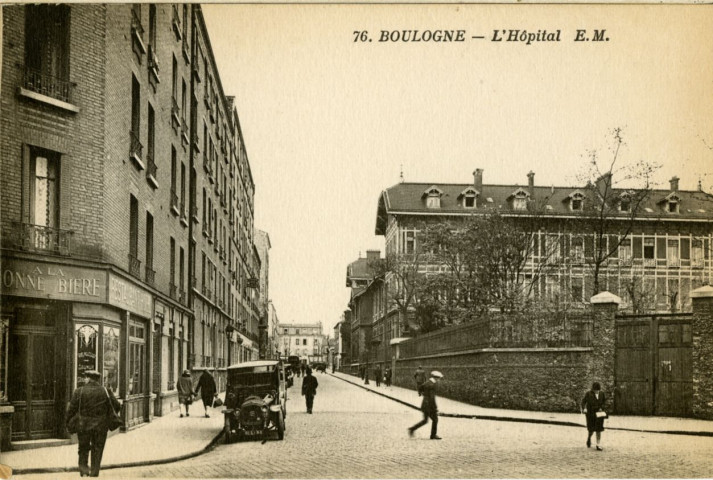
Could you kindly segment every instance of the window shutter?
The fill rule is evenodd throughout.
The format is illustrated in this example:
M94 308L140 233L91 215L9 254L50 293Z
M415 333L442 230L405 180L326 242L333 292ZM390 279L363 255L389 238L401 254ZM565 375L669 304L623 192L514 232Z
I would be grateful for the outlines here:
M30 146L26 144L23 144L22 149L22 177L23 181L22 186L22 223L30 223L31 197L31 174L30 167L31 161Z
M632 237L633 258L641 258L643 257L642 246L642 238L640 237Z
M66 230L71 230L72 224L71 205L72 166L72 159L71 155L63 154L60 159L59 204L59 228ZM101 214L101 212L96 213Z
M664 238L657 238L656 244L657 250L656 257L659 259L666 259L666 239Z

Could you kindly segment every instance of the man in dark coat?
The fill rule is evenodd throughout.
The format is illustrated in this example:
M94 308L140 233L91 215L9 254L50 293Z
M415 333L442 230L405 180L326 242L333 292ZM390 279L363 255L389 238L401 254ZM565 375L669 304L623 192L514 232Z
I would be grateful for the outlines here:
M420 397L422 394L422 388L426 380L426 375L421 365L419 365L416 371L414 377L416 382L417 390Z
M438 371L431 372L429 380L422 385L422 393L423 397L421 409L424 417L423 420L414 425L408 429L409 436L413 436L415 430L426 424L430 418L432 423L430 439L437 440L442 439L437 435L438 415L438 411L435 393L437 381L444 376Z
M316 390L318 386L318 382L316 378L312 376L312 372L311 368L307 367L303 380L302 385L302 394L306 399L306 406L308 414L312 414L313 403L314 397L316 394Z
M95 370L86 371L87 382L75 390L72 396L66 417L68 421L80 413L82 420L77 426L79 465L80 476L98 477L104 448L109 427L107 417L110 407L119 412L121 406L111 390L106 389L100 384L101 374ZM91 470L88 464L90 451L91 453Z
M200 391L205 410L205 417L209 417L208 406L212 407L214 399L217 389L215 381L213 377L206 368L201 376L197 385L196 392Z
M382 377L382 373L381 369L379 365L377 365L374 370L376 385L378 387L380 386Z

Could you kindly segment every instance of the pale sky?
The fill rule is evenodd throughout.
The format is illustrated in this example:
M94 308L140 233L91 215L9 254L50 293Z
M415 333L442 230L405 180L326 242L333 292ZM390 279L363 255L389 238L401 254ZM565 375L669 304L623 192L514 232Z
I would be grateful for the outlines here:
M534 171L536 185L568 185L586 168L586 152L597 148L606 160L609 131L621 126L626 143L621 153L622 162L645 160L664 165L653 180L666 189L671 176L680 176L680 189L696 189L699 178L707 192L713 192L713 10L711 6L398 5L203 5L203 9L226 96L234 94L255 183L255 225L270 235L270 294L281 322L322 322L327 334L347 307L349 293L345 286L346 266L372 248L383 250L383 237L374 236L377 202L381 191L399 182L401 164L406 182L470 183L474 168L484 168L484 184L527 184L527 172ZM467 40L460 43L379 43L380 30L463 29ZM491 41L494 30L560 31L561 42L532 43ZM605 29L609 42L574 42L577 29ZM373 42L354 42L354 30L367 30Z

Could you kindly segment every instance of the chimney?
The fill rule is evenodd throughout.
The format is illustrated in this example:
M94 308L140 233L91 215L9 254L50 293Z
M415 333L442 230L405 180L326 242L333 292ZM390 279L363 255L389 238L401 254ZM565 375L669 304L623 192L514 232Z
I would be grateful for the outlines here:
M474 187L478 193L482 194L483 192L483 185L482 181L483 175L483 169L478 168L473 172L474 180Z
M534 199L534 178L535 174L532 170L527 174L528 180L528 189L530 197L530 199Z
M367 262L378 261L380 258L380 250L367 250L366 254Z
M679 177L675 176L670 179L670 187L671 191L678 191L679 185Z

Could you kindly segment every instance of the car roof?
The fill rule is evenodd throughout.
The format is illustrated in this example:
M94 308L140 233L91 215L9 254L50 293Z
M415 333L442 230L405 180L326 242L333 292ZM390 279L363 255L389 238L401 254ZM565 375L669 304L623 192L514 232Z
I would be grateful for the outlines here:
M237 369L257 367L268 366L274 366L280 364L280 362L275 360L259 360L257 361L253 361L240 363L231 365L226 368L229 369Z

